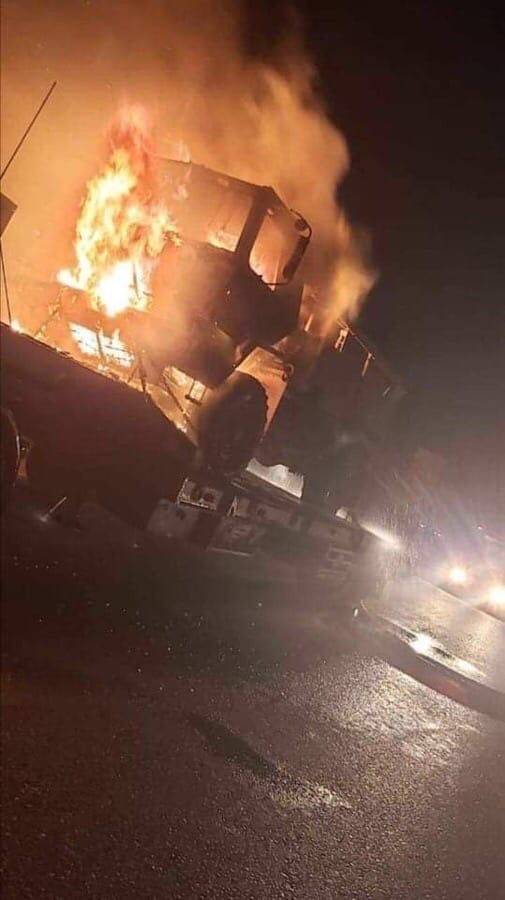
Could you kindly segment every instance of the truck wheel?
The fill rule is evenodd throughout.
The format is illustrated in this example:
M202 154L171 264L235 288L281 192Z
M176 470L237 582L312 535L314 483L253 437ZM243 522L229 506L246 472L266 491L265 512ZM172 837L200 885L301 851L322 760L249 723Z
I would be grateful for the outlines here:
M1 411L1 509L4 510L8 504L17 476L20 460L20 443L19 436L15 421L10 411L3 409Z
M199 443L205 463L214 471L226 475L230 475L244 467L254 454L256 448L263 436L267 419L267 398L265 390L259 382L251 376L236 372L224 384L214 391L210 399L200 410L197 423Z

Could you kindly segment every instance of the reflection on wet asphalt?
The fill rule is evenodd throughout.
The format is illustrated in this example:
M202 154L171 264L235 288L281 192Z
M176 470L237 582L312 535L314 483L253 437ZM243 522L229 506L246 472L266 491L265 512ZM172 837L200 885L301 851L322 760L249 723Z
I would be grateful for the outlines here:
M505 624L483 612L420 579L411 578L392 581L380 599L373 599L369 608L382 615L389 617L416 632L427 635L436 643L457 658L465 660L481 672L486 681L505 691L505 655L503 651L505 640Z
M505 721L505 661L503 650L505 643L505 623L440 590L420 579L409 578L390 582L381 596L362 602L356 610L358 617L357 624L365 624L379 654L403 670L452 698Z

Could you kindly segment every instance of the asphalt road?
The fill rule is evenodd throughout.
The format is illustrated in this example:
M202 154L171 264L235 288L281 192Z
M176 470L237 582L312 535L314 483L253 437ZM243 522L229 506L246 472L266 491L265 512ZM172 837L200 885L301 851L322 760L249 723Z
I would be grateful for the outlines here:
M298 591L206 581L186 562L134 545L137 539L89 541L34 522L33 529L8 521L3 530L3 857L5 898L256 898L260 900L357 898L481 900L505 896L505 723L433 690L389 661L355 627L343 598L305 588Z

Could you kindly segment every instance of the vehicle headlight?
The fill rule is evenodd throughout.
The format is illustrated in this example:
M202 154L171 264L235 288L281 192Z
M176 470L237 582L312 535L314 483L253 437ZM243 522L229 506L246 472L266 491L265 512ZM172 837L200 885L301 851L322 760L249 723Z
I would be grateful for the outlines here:
M449 581L456 585L462 585L468 582L469 576L468 570L461 566L457 565L452 567L449 571Z
M489 589L488 594L488 598L491 603L497 606L505 605L505 584L495 584Z

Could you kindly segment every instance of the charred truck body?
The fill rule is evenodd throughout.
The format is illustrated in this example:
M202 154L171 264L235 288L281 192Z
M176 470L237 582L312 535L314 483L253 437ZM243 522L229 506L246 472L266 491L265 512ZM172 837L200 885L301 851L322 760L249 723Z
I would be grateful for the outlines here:
M319 325L317 300L296 275L312 232L304 218L286 207L272 189L250 184L190 163L161 161L162 182L178 229L178 240L166 242L146 287L141 273L132 268L130 305L110 318L80 290L62 286L45 322L29 337L2 323L2 485L7 491L18 466L18 434L28 449L26 467L29 481L48 496L81 499L93 494L102 504L133 524L145 524L160 498L176 500L186 477L198 484L226 484L256 456L266 466L280 463L305 476L304 499L333 507L350 506L366 459L383 431L400 390L396 379L365 343L342 322L323 332Z

